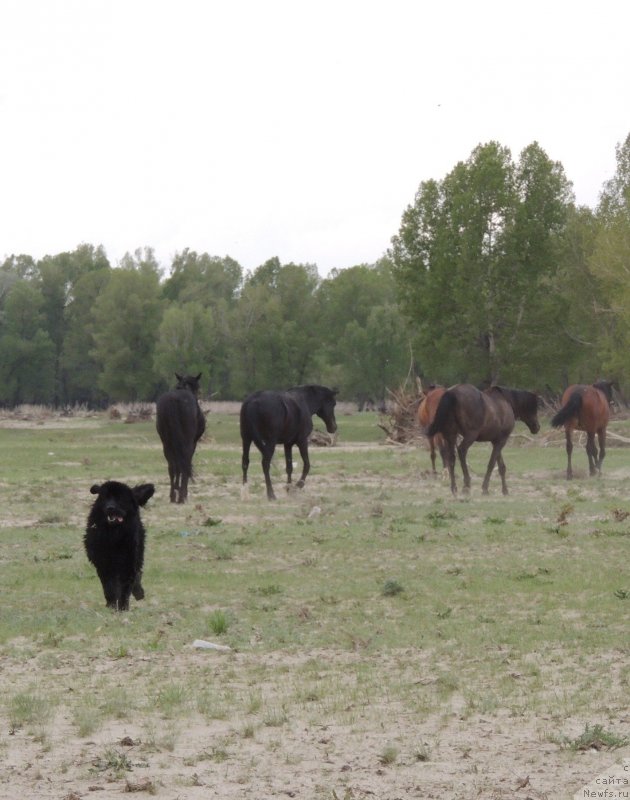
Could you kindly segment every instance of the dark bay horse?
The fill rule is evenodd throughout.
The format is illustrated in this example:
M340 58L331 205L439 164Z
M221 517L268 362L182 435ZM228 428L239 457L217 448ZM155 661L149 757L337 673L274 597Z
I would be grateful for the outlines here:
M573 428L587 433L586 449L590 475L601 474L601 466L605 456L606 429L609 419L609 407L612 400L612 382L602 380L590 385L570 385L563 394L561 408L551 421L553 427L565 426L566 448L568 461L567 470L567 480L573 479L572 467L572 436ZM599 455L595 441L595 435L597 435L599 444Z
M160 396L156 405L157 416L156 427L162 443L164 455L167 461L170 483L170 502L183 503L187 500L188 484L193 475L192 460L198 442L205 430L205 418L197 400L201 373L196 376L181 376L176 373L177 382L176 388Z
M240 428L243 448L242 459L243 485L247 483L250 445L253 441L262 454L262 466L269 500L275 499L270 476L270 464L276 444L284 444L287 478L287 483L291 484L292 466L291 452L293 445L297 445L303 462L303 472L296 486L302 488L310 468L308 453L308 438L313 429L312 417L315 413L323 420L329 433L334 433L337 429L334 413L336 390L317 385L306 385L289 389L285 392L269 391L259 391L246 398L242 405L240 415Z
M440 399L446 391L444 386L431 385L427 390L419 405L417 413L418 422L425 435L428 427L433 421ZM436 447L440 452L444 466L446 463L446 458L444 450L445 443L442 435L438 433L434 436L428 436L433 476L436 475Z
M470 477L465 456L472 443L479 441L492 443L492 450L482 487L483 494L487 494L491 473L497 463L502 483L503 494L507 496L508 490L505 478L506 468L501 452L515 426L515 420L522 420L534 435L540 428L537 416L538 406L538 396L531 392L494 386L483 392L469 384L461 384L448 389L440 400L434 420L426 431L429 436L442 434L446 443L447 462L453 495L457 493L454 469L456 448L464 476L464 490L468 491L470 487ZM460 444L455 448L458 434L462 437Z

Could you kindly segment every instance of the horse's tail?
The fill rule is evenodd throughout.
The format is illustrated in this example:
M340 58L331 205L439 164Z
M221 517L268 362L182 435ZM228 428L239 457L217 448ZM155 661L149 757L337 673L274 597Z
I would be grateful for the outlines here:
M551 420L552 427L561 427L569 420L579 415L582 405L582 396L580 392L574 391L565 404Z
M444 433L447 425L455 411L457 400L456 395L450 391L446 391L440 400L433 421L428 427L426 432L429 437L432 437L439 433Z
M185 443L189 437L183 425L183 418L176 403L175 405L166 398L162 403L158 402L157 413L157 429L162 443L165 456L170 466L175 468L176 472L189 479L193 479L193 473L192 458L188 455Z
M257 402L255 398L248 398L242 403L240 414L240 431L243 444L247 441L252 442L262 452L265 446L265 442L257 427L256 422L258 414Z

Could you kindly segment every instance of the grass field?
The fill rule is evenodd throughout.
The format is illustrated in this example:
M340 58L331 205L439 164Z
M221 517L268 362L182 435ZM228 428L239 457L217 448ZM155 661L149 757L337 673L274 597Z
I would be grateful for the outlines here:
M611 441L601 480L587 478L584 448L576 443L573 463L579 478L566 482L564 440L545 423L537 440L518 434L505 449L510 497L503 497L495 474L487 498L479 493L489 447L476 444L469 453L474 482L470 496L451 497L446 480L431 477L426 448L385 446L374 414L340 415L337 446L311 449L312 470L304 490L284 493L282 452L272 464L278 502L267 502L257 451L252 454L249 493L241 493L238 417L213 412L195 460L197 477L185 507L169 504L166 466L152 422L128 425L101 415L0 421L0 591L0 798L113 798L130 791L174 800L290 797L347 800L362 798L570 798L601 772L629 757L630 450ZM124 615L106 610L99 581L84 555L82 537L92 484L107 479L156 483L156 494L142 514L148 533L145 574L146 599ZM194 649L196 638L230 647L228 651ZM630 423L617 420L610 429L628 438Z

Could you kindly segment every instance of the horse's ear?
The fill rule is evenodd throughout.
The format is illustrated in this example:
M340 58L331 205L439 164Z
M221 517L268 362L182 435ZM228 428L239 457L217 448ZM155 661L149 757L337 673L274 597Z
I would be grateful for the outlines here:
M178 381L180 382L184 379L178 373L174 373Z
M201 371L196 377L195 379L197 382L200 381L202 375Z

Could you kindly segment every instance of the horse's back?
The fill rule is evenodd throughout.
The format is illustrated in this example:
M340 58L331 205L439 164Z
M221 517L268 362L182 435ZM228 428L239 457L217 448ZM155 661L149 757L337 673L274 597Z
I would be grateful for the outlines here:
M275 443L292 444L298 437L301 430L304 426L304 414L298 402L289 393L266 390L262 390L249 395L243 402L240 413L240 423L241 437L245 440L252 440L258 445L261 440ZM311 416L307 414L308 422Z
M156 426L159 434L164 442L165 437L178 436L190 437L196 442L201 436L205 430L205 418L199 406L196 398L191 392L182 390L172 390L159 397L156 404Z
M456 399L457 418L462 434L474 429L482 429L485 423L487 411L487 404L483 393L472 384L459 384L448 390L455 395Z
M610 414L608 399L602 390L593 385L576 384L568 387L562 395L562 407L566 406L574 395L579 395L581 399L577 413L574 418L573 427L588 432L595 432L606 427L608 423Z

